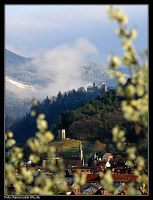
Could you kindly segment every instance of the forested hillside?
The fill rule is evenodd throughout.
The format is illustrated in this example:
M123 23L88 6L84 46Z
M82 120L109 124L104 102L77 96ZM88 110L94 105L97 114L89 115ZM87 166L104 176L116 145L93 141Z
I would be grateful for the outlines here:
M25 114L29 112L32 105L32 101L31 103L30 98L29 99L27 98L21 98L19 97L14 93L12 91L6 90L5 99L5 117L8 116L12 118L16 118L15 119L23 117Z
M97 97L97 98L89 101L84 105L78 107L77 109L70 112L65 112L61 113L57 120L56 124L52 127L52 131L56 137L57 135L58 129L66 129L66 137L82 140L93 142L97 140L107 145L107 151L114 152L115 154L114 144L112 141L112 133L111 131L117 123L125 132L126 140L126 145L136 144L139 140L139 142L144 148L143 152L143 156L146 157L147 155L147 141L144 134L147 130L141 129L139 136L135 133L135 123L129 121L124 118L123 113L121 109L121 103L124 99L124 97L118 96L114 90L110 90L109 92L103 92L101 97ZM130 80L129 79L127 83L128 85Z
M131 141L135 139L133 134L134 132L134 124L131 123L126 121L123 117L123 115L121 109L121 102L124 98L117 96L115 91L110 91L108 92L104 92L101 97L97 97L96 99L88 101L85 105L81 106L80 105L77 109L70 112L63 112L58 118L56 123L53 127L53 132L56 136L58 128L59 129L66 129L66 133L67 137L78 139L89 140L95 140L97 139L106 142L112 138L112 132L111 134L112 127L116 125L114 124L119 124L120 126L125 128L127 132L131 132L129 133L127 138Z
M117 95L115 90L111 90L108 92L103 92L101 96L97 96L97 93L86 92L83 88L79 88L77 91L73 90L67 93L61 94L61 92L58 93L57 97L53 97L50 99L47 97L42 103L38 102L37 109L38 113L44 113L49 127L52 131L56 139L58 134L58 129L66 129L66 137L73 139L95 142L97 140L107 145L108 151L113 151L112 135L111 131L113 127L117 124L125 130L127 141L127 143L137 143L137 136L135 133L135 128L134 123L126 120L123 116L121 109L121 102L123 99L123 97ZM31 116L30 113L24 117L20 120L16 121L10 128L13 133L17 143L25 143L27 139L34 136L37 131L36 124L36 118ZM143 134L140 134L140 139L143 145L147 144L144 138ZM33 108L31 106L31 111Z
M88 101L92 99L96 99L97 95L100 95L96 92L92 92L94 93L84 91L84 88L79 88L77 91L73 90L63 94L60 91L56 97L48 98L47 96L42 103L38 101L38 105L37 107L38 113L44 113L46 117L46 119L48 123L49 128L51 128L53 124L55 124L58 117L61 113L67 111L71 111L75 109L77 109L78 106L83 105ZM26 139L33 136L37 132L35 118L30 115L30 113L29 113L21 119L16 122L10 127L9 128L14 134L14 136L17 142L26 142Z

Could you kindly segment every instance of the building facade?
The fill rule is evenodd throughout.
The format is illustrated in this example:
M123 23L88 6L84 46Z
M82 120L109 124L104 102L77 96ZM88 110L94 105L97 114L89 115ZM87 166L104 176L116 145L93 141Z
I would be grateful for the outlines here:
M100 93L104 91L106 92L107 90L106 82L105 84L104 81L100 87L98 85L97 87L94 81L93 86L88 86L87 88L87 92L100 92Z
M106 162L111 159L113 159L113 155L109 153L105 153L102 158L102 160Z
M58 138L61 139L65 139L66 134L65 133L65 129L61 129L63 130L58 130Z

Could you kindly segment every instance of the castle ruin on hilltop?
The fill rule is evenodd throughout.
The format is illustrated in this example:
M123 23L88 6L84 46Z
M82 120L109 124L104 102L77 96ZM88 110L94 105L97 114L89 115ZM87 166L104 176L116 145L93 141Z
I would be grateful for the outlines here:
M87 88L87 92L101 92L105 91L106 93L107 90L106 83L103 82L101 86L100 87L95 85L95 81L93 84L93 86L88 86Z

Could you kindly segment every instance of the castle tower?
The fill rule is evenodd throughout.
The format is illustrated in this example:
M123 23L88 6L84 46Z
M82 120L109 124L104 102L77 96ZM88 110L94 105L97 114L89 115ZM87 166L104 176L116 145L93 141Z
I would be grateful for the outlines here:
M65 129L61 129L63 130L58 130L58 138L63 139L65 139Z
M106 83L103 82L101 87L103 91L104 89L105 93L107 90Z

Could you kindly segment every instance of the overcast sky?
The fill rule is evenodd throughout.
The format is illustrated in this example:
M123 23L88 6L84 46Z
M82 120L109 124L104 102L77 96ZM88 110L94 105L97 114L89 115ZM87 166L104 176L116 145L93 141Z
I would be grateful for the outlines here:
M121 55L121 41L115 34L115 28L117 27L117 23L108 21L107 5L50 5L5 5L5 48L26 57L42 56L49 52L64 46L70 49L76 49L84 53L84 59L106 65L107 61L107 55L113 52L117 55ZM138 38L134 42L138 53L141 53L144 48L147 48L148 44L148 5L117 5L116 7L121 7L124 13L128 15L129 19L128 27L131 28L136 25L138 33ZM81 43L77 44L82 41L83 45L81 47Z

